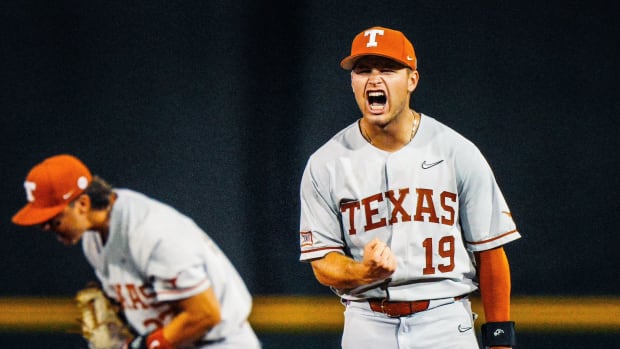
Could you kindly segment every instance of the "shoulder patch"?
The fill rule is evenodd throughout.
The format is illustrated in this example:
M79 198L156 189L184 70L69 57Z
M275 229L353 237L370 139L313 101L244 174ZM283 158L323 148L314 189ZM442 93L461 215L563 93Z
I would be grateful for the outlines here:
M301 247L310 246L314 245L313 244L312 233L311 231L303 231L305 232L300 232L301 242Z

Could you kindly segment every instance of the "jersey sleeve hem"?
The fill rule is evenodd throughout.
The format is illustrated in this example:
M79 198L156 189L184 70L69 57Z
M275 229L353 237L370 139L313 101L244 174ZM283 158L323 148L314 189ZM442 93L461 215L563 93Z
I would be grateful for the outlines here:
M299 260L303 262L307 262L324 257L327 253L336 252L344 255L344 251L343 251L342 247L323 247L319 248L301 251L300 259Z
M471 252L477 252L489 250L506 244L521 238L520 233L515 229L489 239L474 242L466 241L467 247Z
M193 286L180 289L157 290L157 300L161 302L174 301L181 299L189 298L198 294L206 290L212 286L210 281L207 279L205 279Z

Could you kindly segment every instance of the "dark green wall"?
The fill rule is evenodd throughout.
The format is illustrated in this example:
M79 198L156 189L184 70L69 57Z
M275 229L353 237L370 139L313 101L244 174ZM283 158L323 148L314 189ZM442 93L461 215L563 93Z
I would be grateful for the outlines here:
M81 157L92 169L118 187L129 187L168 202L194 218L226 251L246 279L254 294L329 292L314 280L308 265L298 263L298 184L307 157L333 134L359 117L350 89L348 73L338 68L339 61L347 54L354 34L377 24L402 30L409 36L418 53L421 82L413 100L415 108L446 123L477 143L490 162L524 238L506 248L512 264L514 293L525 294L615 294L620 288L617 276L619 209L618 199L618 90L619 28L612 9L591 1L410 1L376 2L312 0L283 7L264 1L149 1L140 6L124 1L3 2L0 6L1 26L0 90L3 200L0 212L1 253L0 294L71 294L93 277L78 247L65 248L50 235L11 225L10 216L26 202L21 183L32 165L51 155L67 151Z

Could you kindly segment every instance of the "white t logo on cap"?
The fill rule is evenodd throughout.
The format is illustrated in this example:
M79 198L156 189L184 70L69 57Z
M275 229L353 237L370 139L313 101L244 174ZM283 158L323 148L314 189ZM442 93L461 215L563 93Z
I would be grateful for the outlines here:
M33 202L35 199L33 192L36 188L36 184L35 182L25 181L24 183L24 187L26 191L27 199L29 202Z
M378 29L372 29L365 31L364 36L369 36L369 40L366 45L366 47L377 47L378 45L376 40L376 36L377 34L382 35L384 35L384 30Z

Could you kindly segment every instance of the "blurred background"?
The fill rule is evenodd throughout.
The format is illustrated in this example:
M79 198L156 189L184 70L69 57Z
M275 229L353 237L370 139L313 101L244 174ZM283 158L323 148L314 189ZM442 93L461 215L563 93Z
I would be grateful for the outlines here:
M620 280L617 276L620 220L618 158L620 28L612 5L601 1L298 1L281 4L271 1L4 1L0 4L1 36L0 89L3 200L0 215L2 268L0 272L0 297L70 297L94 277L78 246L66 248L51 235L12 225L10 218L26 201L22 183L30 167L51 155L71 152L115 186L135 189L168 203L190 216L216 240L238 268L254 296L334 296L314 279L309 266L298 262L299 181L308 156L335 133L360 117L350 89L348 73L339 67L340 60L348 54L353 36L376 24L403 31L415 46L421 78L413 103L415 109L439 119L477 144L492 166L523 238L506 247L512 268L513 292L517 297L588 298L620 296ZM536 348L567 344L572 348L620 344L620 329L612 332L589 329L575 333L523 334L521 347ZM79 336L51 331L18 333L0 330L1 347L40 348L80 348ZM339 331L298 334L260 333L267 348L338 348Z

